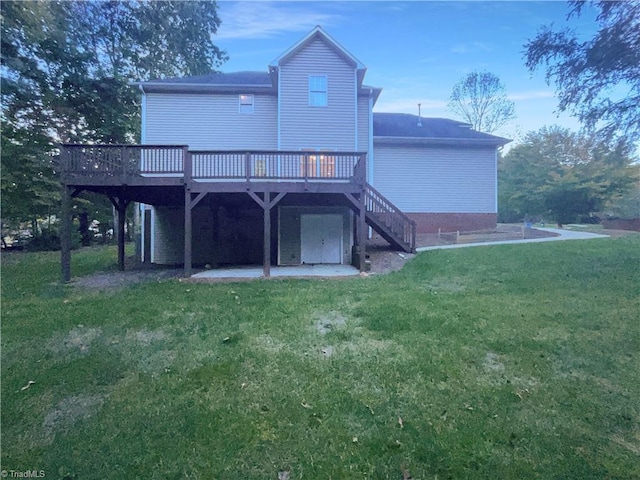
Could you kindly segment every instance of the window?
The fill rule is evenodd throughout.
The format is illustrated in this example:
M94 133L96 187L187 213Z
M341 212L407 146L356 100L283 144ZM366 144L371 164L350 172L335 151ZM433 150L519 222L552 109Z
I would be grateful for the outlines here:
M327 76L309 76L309 106L328 106L327 83Z
M239 113L254 113L254 95L241 94L239 97Z
M311 154L303 157L302 155L300 165L301 176L314 177L335 178L336 174L335 169L335 156L324 154ZM315 149L303 149L303 151L311 152L315 152ZM307 161L305 167L305 157Z
M259 158L254 158L254 162L253 169L254 169L253 176L256 177L267 177L268 158L261 158L257 157Z

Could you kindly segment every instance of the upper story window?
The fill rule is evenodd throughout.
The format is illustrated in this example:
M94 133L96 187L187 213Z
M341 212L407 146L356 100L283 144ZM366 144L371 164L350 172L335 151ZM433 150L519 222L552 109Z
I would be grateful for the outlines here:
M239 113L254 113L254 95L246 94L240 94L239 97Z
M327 75L321 76L309 76L309 106L328 106L327 83Z

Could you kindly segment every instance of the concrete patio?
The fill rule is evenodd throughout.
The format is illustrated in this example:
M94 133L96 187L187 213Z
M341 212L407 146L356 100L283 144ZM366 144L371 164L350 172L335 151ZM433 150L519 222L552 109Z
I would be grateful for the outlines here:
M346 277L359 275L359 270L353 266L347 265L301 265L299 266L275 266L271 267L271 277ZM226 269L214 269L208 270L192 275L192 279L252 279L263 278L263 267L235 267Z

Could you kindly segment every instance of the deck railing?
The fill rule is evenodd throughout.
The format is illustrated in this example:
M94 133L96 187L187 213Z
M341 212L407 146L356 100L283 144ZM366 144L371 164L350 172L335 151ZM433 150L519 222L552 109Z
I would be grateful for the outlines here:
M91 145L65 144L61 147L61 170L64 174L86 177L130 177L135 176L154 177L179 176L186 180L207 181L343 181L355 180L362 184L366 175L366 163L365 154L353 152L261 151L189 151L187 146L177 145Z
M133 145L97 145L65 144L61 147L61 169L64 174L92 177L138 176L145 175L174 175L183 174L184 166L184 159L187 152L187 146L165 145L161 146Z
M250 152L208 151L191 151L192 175L193 180L237 180L256 181L265 180L316 181L329 180L333 181L350 180L355 177L357 168L365 164L359 161L363 155L358 153L344 152L311 152L289 151L254 151Z

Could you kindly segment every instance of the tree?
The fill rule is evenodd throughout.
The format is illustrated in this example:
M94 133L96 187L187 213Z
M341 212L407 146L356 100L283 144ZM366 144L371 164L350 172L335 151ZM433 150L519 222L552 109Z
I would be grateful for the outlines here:
M629 142L640 141L640 41L640 1L590 1L590 5L599 12L597 16L598 31L590 40L580 41L577 33L569 27L557 32L550 27L543 27L536 37L525 45L526 66L533 72L541 67L546 68L546 81L555 83L559 102L559 109L577 116L587 130L596 130L607 139L625 138ZM586 1L572 1L568 20L581 15L585 8Z
M474 130L491 133L503 126L515 117L514 103L507 99L504 86L496 75L483 71L481 72L472 72L459 81L453 88L448 105L449 109L469 123Z
M162 2L135 0L129 1L40 2L2 1L0 5L2 17L1 51L2 139L2 214L4 220L23 221L56 209L59 190L55 169L54 156L58 142L121 143L140 141L139 92L129 84L133 81L164 77L201 74L216 69L226 60L227 56L212 43L220 22L215 1L170 1ZM94 212L97 205L103 219L111 218L109 203L90 200L76 203L77 208Z
M556 126L528 133L523 143L514 147L503 157L499 159L498 173L499 185L499 221L521 221L528 217L544 217L551 218L562 224L603 211L611 201L625 194L633 187L635 166L630 146L620 143L612 148L606 142Z
M1 89L2 100L1 119L1 162L2 174L0 183L2 190L1 204L3 223L17 223L25 220L36 224L35 219L52 213L59 197L59 186L55 179L53 165L53 147L46 106L45 92L46 78L45 66L40 60L43 46L47 44L55 45L60 44L60 35L57 30L47 31L47 26L54 25L55 7L42 2L0 2L2 16L1 55L2 76ZM33 234L39 234L36 227Z

